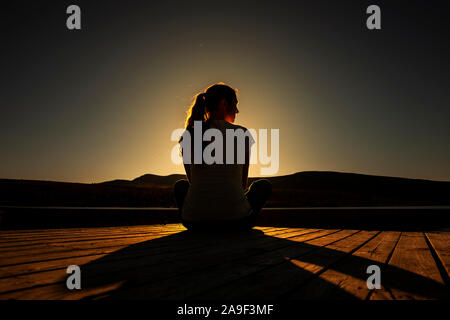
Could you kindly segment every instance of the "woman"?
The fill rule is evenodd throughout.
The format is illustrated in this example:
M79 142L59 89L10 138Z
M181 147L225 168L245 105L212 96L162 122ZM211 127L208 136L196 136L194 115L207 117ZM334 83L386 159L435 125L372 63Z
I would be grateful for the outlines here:
M187 151L191 151L191 159L183 156L186 173L188 180L179 180L174 187L174 192L177 205L180 210L182 223L187 229L198 231L236 230L251 229L256 223L257 215L270 195L272 187L269 181L264 179L253 182L246 193L247 185L251 145L255 142L245 127L233 125L237 113L239 113L236 91L228 85L220 83L211 86L203 92L196 95L194 103L188 111L185 127L185 133L189 133L192 142L190 146L183 144L183 138L180 139L181 149L184 156ZM194 125L198 126L200 123L202 128L202 138L205 130L212 129L219 130L223 138L222 160L210 164L187 161L193 159L195 137L194 133L199 134L199 130L194 130ZM227 149L229 155L233 150L227 148L227 137L226 130L231 131L240 129L247 133L245 144L245 161L238 161L242 149L237 147L236 138L233 138L234 146L233 161L227 161ZM204 151L206 146L204 141L200 150Z

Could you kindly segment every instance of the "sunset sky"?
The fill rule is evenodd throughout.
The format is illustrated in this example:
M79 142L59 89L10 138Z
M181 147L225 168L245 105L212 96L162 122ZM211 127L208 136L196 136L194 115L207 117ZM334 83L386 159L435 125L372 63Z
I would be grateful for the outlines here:
M114 179L132 179L146 173L165 175L184 172L182 167L171 163L170 153L175 143L170 140L171 131L184 125L185 115L194 95L213 83L224 82L239 90L239 110L235 123L251 128L280 129L280 175L303 171L336 171L439 180L450 180L450 82L449 6L439 1L182 1L95 1L43 1L5 5L0 14L2 26L0 135L0 178L52 180L90 183ZM71 31L66 28L66 7L71 4L80 5L82 12L82 31ZM382 30L370 31L366 28L366 7L377 3L382 9ZM252 166L250 176L259 176L259 166Z

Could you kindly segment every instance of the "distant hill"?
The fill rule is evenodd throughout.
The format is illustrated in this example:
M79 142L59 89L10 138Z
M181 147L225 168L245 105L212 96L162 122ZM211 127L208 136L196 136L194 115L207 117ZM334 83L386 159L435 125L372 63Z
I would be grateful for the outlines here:
M273 193L267 206L283 207L302 206L376 206L399 205L450 205L450 182L367 175L361 174L333 172L319 172L310 171L268 178L273 184ZM29 180L0 179L0 205L68 206L134 206L139 207L148 206L175 207L172 192L172 187L177 180L185 178L185 175L174 174L167 176L160 176L149 173L132 180L116 180L93 184L71 183ZM250 178L250 183L258 178Z
M151 174L146 174L132 180L119 180L107 181L100 184L119 185L119 184L124 185L146 185L162 187L169 187L174 185L177 181L181 179L185 179L187 176L179 174L174 174L166 176L162 176Z
M441 187L450 185L450 181L438 181L382 176L326 171L306 171L288 175L263 178L270 180L274 188L292 188L296 189L301 188L348 188L374 186L382 187L397 186L437 186ZM181 179L186 179L186 176L181 174L174 174L166 176L162 176L151 174L146 174L132 180L119 180L107 181L99 184L125 184L129 185L140 184L145 184L164 187L173 186L175 182ZM249 183L262 178L250 177Z

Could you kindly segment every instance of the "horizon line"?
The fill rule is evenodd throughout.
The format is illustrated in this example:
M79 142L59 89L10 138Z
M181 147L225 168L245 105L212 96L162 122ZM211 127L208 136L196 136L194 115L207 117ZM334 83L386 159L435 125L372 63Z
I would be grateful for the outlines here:
M376 177L391 178L399 179L416 180L438 182L450 182L450 180L440 180L420 178L416 178L396 176L381 175L366 173L349 172L339 171L333 171L325 170L327 171L313 170L308 170L304 171L298 171L293 173L287 174L268 176L252 176L247 178L252 179L261 179L268 178L285 177L303 173L327 173L346 174L355 175ZM146 173L132 179L123 179L119 178L97 182L88 182L70 181L52 180L38 179L16 178L0 178L0 180L12 180L44 182L70 183L77 184L99 184L116 181L125 181L132 182L137 179L147 175L150 175L160 177L167 177L176 175L185 176L187 174L179 173L173 173L165 175L162 175L150 173Z

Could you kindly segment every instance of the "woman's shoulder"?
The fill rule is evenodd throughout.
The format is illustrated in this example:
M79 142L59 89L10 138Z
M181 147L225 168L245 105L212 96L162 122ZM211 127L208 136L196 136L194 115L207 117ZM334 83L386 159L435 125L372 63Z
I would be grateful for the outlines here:
M246 127L239 125L231 123L229 123L231 129L238 130L242 130L249 139L250 145L253 145L255 142L254 138L251 132Z
M249 130L245 127L241 125L234 124L229 122L227 122L227 127L231 129L238 130L236 129L241 129L245 131Z
M229 122L225 120L209 120L206 124L206 126L211 128L226 129L232 129L234 130L241 129L245 131L249 130L246 127Z

